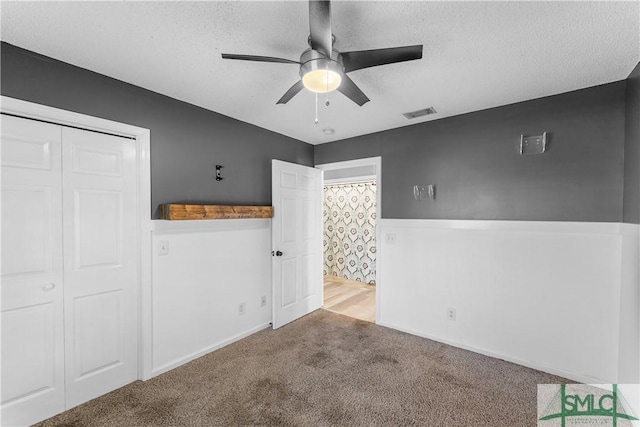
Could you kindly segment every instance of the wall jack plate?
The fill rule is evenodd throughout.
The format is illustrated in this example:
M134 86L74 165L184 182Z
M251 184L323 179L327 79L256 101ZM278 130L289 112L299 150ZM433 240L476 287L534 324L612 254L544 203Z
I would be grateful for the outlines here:
M532 136L525 136L521 134L520 147L519 151L520 155L528 155L541 154L545 152L547 147L547 133L544 131L542 135Z

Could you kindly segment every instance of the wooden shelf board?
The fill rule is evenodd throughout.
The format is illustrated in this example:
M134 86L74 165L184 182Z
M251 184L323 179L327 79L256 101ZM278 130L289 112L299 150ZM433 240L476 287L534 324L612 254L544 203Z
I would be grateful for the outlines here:
M168 220L191 220L214 219L233 219L256 218L273 218L273 206L256 206L234 205L198 205L176 204L161 204L162 218Z

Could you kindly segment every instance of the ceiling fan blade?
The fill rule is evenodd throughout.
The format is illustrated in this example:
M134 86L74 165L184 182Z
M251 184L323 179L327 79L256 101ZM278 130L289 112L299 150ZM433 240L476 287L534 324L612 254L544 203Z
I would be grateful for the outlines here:
M331 9L330 2L329 0L309 0L310 43L311 48L319 52L323 55L329 58L331 57L332 49Z
M407 61L421 59L423 47L422 45L408 46L368 50L345 52L341 52L343 63L345 68L344 72L348 72L365 68L394 63Z
M285 104L299 92L300 92L304 86L301 80L296 83L278 100L276 104Z
M342 77L342 81L337 90L342 93L347 97L360 106L361 106L370 101L370 100L352 80L345 74Z
M274 57L262 56L251 55L233 54L227 54L223 53L222 56L223 59L228 59L241 60L262 62L281 63L285 63L300 64L299 62L287 59Z

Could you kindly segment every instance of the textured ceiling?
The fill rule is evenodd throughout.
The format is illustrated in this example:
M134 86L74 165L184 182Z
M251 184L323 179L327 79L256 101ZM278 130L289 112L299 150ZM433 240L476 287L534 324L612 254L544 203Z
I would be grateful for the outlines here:
M1 40L313 144L322 143L625 79L640 59L639 2L396 2L333 1L332 18L337 50L346 51L424 44L423 59L356 71L348 74L372 101L360 108L338 92L330 93L331 107L324 107L325 95L320 95L319 124L314 124L315 96L304 90L285 105L274 104L299 77L297 65L222 60L221 52L273 56L297 60L308 44L308 5L305 1L224 2L1 2ZM438 111L434 115L407 121L402 113L432 106ZM330 137L321 131L326 128L336 129Z

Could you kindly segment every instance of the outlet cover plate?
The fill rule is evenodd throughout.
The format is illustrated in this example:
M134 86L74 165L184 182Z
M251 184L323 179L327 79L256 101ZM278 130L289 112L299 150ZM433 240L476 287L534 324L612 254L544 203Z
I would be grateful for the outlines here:
M448 308L447 311L447 318L450 320L455 321L456 319L456 309L452 308Z
M165 240L161 240L163 241L159 241L157 245L157 249L158 255L168 255L169 251L169 242Z

